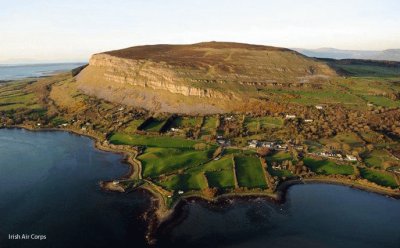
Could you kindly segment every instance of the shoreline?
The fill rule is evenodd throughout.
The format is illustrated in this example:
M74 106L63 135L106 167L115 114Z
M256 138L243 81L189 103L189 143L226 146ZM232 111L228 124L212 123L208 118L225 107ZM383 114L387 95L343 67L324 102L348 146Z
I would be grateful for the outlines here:
M199 201L211 206L218 206L237 199L253 199L262 197L275 204L283 204L286 200L287 192L292 186L300 184L328 184L339 185L398 199L400 199L400 190L393 190L380 186L368 181L353 180L346 178L332 178L325 176L317 176L308 178L287 180L279 184L274 192L270 191L259 191L239 192L225 193L212 198L208 198L200 194L195 194L183 196L174 203L170 208L165 204L164 197L153 188L151 184L146 183L135 189L144 191L150 196L151 204L149 210L144 213L144 217L148 224L146 238L149 244L155 244L156 240L156 234L163 231L165 227L178 224L181 219L184 219L185 215L183 210L189 201ZM36 132L55 132L59 131L89 138L94 141L93 145L97 150L123 155L122 162L129 166L129 170L126 174L114 180L134 179L141 178L138 174L141 170L140 165L135 160L138 153L132 149L128 151L122 147L115 147L111 144L104 145L102 140L95 135L89 133L81 132L79 130L60 128L42 128L38 129L22 125L15 125L17 126L0 127L6 129L21 129ZM110 181L100 181L99 184L102 190L124 193L128 193L131 191L125 191L123 187L119 185L115 185Z
M66 65L70 65L74 66L73 68L69 69L62 69L50 70L40 71L36 72L41 74L39 75L27 75L8 78L6 78L0 79L0 84L5 83L9 83L27 80L36 80L44 78L48 78L59 74L71 72L77 68L78 68L87 64L89 63L87 62L57 62L55 63L48 62L44 63L22 63L12 64L14 63L8 64L0 64L0 68L4 68L23 67L36 67L53 66Z
M6 129L21 129L33 132L66 132L71 134L85 137L91 139L93 143L94 148L104 152L110 152L116 154L123 155L122 159L121 161L129 166L129 171L124 175L117 179L126 179L130 178L134 175L137 165L131 162L129 158L131 154L127 151L107 146L101 144L101 140L97 137L87 133L77 131L79 130L60 128L42 128L38 129L27 126L21 125L16 125L14 126L0 127ZM106 182L102 181L98 183ZM134 151L129 151L132 152Z
M241 193L233 193L223 194L211 199L199 196L193 196L183 197L173 206L171 215L167 216L159 225L154 236L164 233L166 229L173 228L183 221L187 215L185 208L188 203L193 201L206 204L204 206L211 208L223 206L228 206L236 200L245 200L262 198L277 206L285 203L286 201L287 192L295 185L317 184L334 185L347 187L352 189L356 189L361 191L388 197L395 199L400 199L400 191L393 191L385 190L382 188L363 185L354 181L354 183L342 181L337 179L332 178L331 180L324 178L310 178L306 179L293 179L282 182L277 188L276 192L270 194L265 192Z
M316 177L310 178L289 180L282 182L277 188L277 192L281 193L280 197L280 201L285 202L287 192L292 186L302 184L326 184L344 186L354 189L356 189L371 193L377 194L383 196L391 197L396 199L400 199L400 190L390 190L384 187L377 185L368 185L362 184L357 180L331 178ZM367 183L372 184L372 181Z

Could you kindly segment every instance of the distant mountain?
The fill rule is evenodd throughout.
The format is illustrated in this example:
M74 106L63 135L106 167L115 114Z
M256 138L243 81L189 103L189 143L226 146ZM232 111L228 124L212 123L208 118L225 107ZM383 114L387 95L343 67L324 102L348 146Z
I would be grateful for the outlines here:
M385 60L396 61L400 61L400 49L390 49L379 52L374 58L374 59L379 60Z
M377 60L381 60L400 61L400 49L391 49L380 51L356 50L343 50L332 48L307 49L298 48L294 48L294 50L307 56L312 57L324 58L343 59L360 59Z

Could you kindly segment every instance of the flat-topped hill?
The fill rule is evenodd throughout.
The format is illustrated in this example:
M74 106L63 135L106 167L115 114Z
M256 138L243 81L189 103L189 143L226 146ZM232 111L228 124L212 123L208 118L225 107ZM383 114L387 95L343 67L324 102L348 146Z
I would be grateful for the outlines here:
M226 52L228 56L232 51L232 49L246 51L271 51L290 52L291 50L283 48L267 46L228 42L205 42L189 45L164 45L166 44L157 45L137 46L113 51L105 52L105 54L122 58L140 60L151 60L157 62L166 62L170 64L186 66L189 65L214 65L220 63L226 63L226 57L222 56ZM224 51L221 53L215 53L215 50Z
M276 47L238 43L226 42L205 42L189 45L157 45L139 46L102 53L104 54L119 58L141 61L150 61L158 63L165 63L169 65L176 66L182 69L187 69L192 74L186 76L195 76L195 69L207 74L200 76L206 78L213 76L223 78L249 76L252 80L260 79L269 80L273 79L278 80L283 76L290 77L316 75L320 74L325 75L331 75L334 73L330 68L323 64L289 49ZM235 72L239 75L230 75Z
M207 113L223 112L235 110L230 102L253 97L258 88L279 84L307 83L312 80L336 76L336 72L323 62L307 57L289 49L267 46L225 42L206 42L189 45L159 45L139 46L92 55L89 65L78 76L79 87L86 93L110 100L162 112ZM213 99L224 100L226 102L216 104Z

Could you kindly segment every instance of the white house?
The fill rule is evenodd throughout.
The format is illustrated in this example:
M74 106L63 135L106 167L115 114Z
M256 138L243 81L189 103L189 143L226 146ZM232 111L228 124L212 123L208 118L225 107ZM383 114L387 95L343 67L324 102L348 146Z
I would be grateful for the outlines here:
M284 118L289 119L295 119L296 117L296 115L286 115L286 117Z
M278 169L281 170L282 169L281 165L272 165L272 168L276 170Z
M272 147L276 144L274 142L262 141L264 142L260 142L260 146L262 147L269 148L274 148Z
M313 122L313 120L311 119L305 119L304 122L309 123Z
M276 150L286 150L287 149L287 145L285 144L277 144L275 147Z
M323 106L319 105L314 106L316 107L316 109L322 110L323 108Z
M250 148L257 148L259 145L259 141L255 140L253 140L248 143L248 144Z
M299 151L302 151L304 149L303 146L295 146L295 149Z
M216 142L221 145L225 145L227 142L225 139L221 138L222 139L217 139Z
M357 161L357 158L354 156L350 155L346 155L346 159L349 161Z

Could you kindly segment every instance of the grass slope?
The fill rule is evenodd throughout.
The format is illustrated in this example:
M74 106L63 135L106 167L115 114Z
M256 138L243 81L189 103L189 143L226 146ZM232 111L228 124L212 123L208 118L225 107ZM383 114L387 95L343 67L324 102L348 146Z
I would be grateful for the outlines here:
M365 168L360 168L360 173L362 177L370 181L380 185L389 187L393 188L397 188L398 186L393 176L386 172L380 172L373 170Z
M188 167L199 165L208 161L212 156L214 149L211 149L199 151L192 149L163 148L152 147L146 149L144 154L141 155L137 158L142 162L143 170L143 177L155 177L165 173L170 173L175 171L179 169L184 169Z
M235 157L235 161L236 173L238 182L240 187L255 188L261 188L265 189L267 186L263 172L262 166L259 158L252 156L247 156L239 155Z
M355 172L354 171L353 167L350 165L339 165L329 160L317 160L310 158L306 158L303 160L304 164L308 167L314 172L325 175L339 174L344 175L351 175Z
M122 133L115 133L109 139L112 144L123 145L146 146L152 147L175 148L191 148L199 142L178 137L160 136L155 136L145 135L133 134L133 135Z

